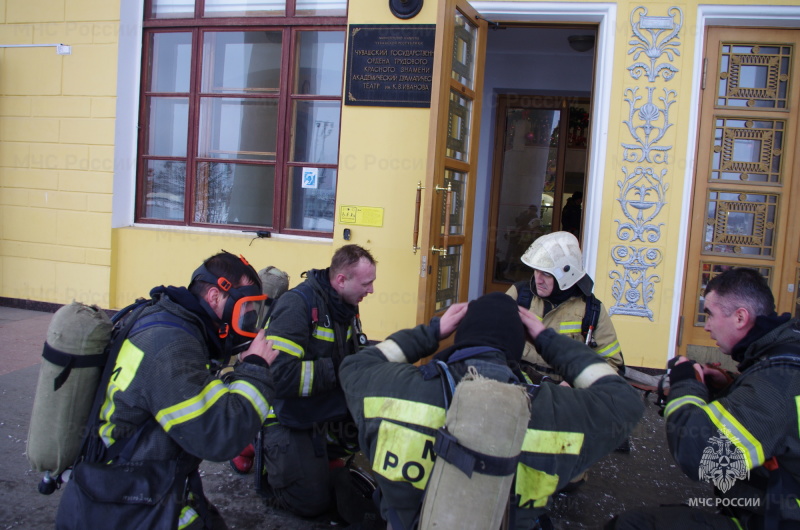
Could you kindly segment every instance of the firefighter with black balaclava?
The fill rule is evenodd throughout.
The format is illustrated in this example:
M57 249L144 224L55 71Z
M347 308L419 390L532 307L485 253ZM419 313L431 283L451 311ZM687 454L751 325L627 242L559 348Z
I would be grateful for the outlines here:
M116 528L160 528L169 529L226 528L223 519L203 495L198 469L201 460L224 461L233 457L254 438L269 412L267 360L276 353L265 339L263 330L257 331L257 316L265 299L257 272L242 258L223 251L207 259L194 273L189 287L155 287L150 294L153 301L139 313L119 352L107 387L97 390L105 395L96 425L102 458L77 463L61 501L56 521L56 528L90 528L99 525ZM241 360L223 381L217 376L215 367L236 353Z
M359 441L380 487L380 513L394 530L422 528L478 528L484 513L511 507L505 528L518 529L546 528L548 499L573 478L619 445L640 419L645 407L636 390L581 342L568 339L548 329L504 294L495 291L467 304L454 304L440 317L434 317L429 324L396 332L383 341L343 360L339 374L351 413L358 424ZM486 409L491 396L472 400L472 409L459 400L459 389L471 378L522 387L531 399L523 415L506 400L497 408ZM527 336L572 387L549 383L523 386L518 364ZM500 455L494 448L506 448L505 428L483 432L480 426L503 425L503 419L522 422L523 442L516 448L517 460ZM425 508L430 501L456 491L454 506L442 506L450 524L427 525ZM461 435L469 426L477 426L478 438L493 440L490 452L475 452ZM440 351L427 363L417 367L417 362L438 351L439 342L455 332L453 346ZM436 469L443 459L459 467L438 482ZM495 478L512 474L511 499ZM485 488L472 487L478 480ZM472 387L470 394L481 392Z
M506 293L543 322L544 326L552 329L558 333L583 342L590 347L620 373L624 375L624 363L620 345L612 322L603 304L592 294L593 281L583 269L581 250L577 238L569 232L555 232L536 239L523 255L521 261L534 270L531 279L514 284ZM557 379L531 342L527 342L522 359L532 364L537 370Z

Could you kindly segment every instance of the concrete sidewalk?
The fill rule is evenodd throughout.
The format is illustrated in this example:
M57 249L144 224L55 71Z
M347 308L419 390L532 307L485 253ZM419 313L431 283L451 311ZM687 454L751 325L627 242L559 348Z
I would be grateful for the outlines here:
M0 444L0 520L4 529L52 529L61 492L46 496L38 493L37 487L42 475L31 470L26 455L28 428L38 376L42 349L52 314L0 306ZM658 415L652 396L642 395L647 403L645 416L631 436L631 453L612 453L589 470L589 480L575 492L556 496L553 507L555 528L599 528L616 513L636 507L686 503L689 498L714 496L710 484L690 482L675 466L667 450L664 435L664 420ZM328 522L309 521L266 507L253 487L253 474L242 476L233 473L227 463L204 462L201 468L206 494L222 513L230 529L313 530L332 527Z

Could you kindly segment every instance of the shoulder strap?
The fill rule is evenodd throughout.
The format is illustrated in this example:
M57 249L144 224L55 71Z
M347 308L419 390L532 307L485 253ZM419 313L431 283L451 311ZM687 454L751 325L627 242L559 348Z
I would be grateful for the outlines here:
M600 313L601 302L592 294L591 294L586 297L586 305L583 319L581 325L581 332L585 337L590 328L594 330L597 326Z
M314 307L312 303L312 295L309 291L311 288L304 283L301 283L292 290L300 295L306 303L309 315L309 321L315 326L319 320L318 308Z
M517 292L517 301L518 305L526 309L530 309L533 297L533 293L530 287L530 283L528 280L525 280L514 283L514 287L516 288Z

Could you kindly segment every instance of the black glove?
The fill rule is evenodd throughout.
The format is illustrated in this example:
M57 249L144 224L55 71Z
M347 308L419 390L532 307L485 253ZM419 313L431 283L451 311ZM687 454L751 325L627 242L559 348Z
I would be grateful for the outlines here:
M693 367L697 364L694 360L689 360L675 365L674 359L668 363L669 373L669 381L671 386L682 380L691 379L700 381L697 373Z

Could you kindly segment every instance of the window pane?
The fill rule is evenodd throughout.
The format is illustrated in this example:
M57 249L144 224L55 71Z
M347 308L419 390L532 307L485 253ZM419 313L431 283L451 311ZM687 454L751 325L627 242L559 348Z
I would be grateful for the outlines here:
M198 133L198 156L208 158L264 160L275 160L277 125L277 100L269 99L207 97L201 99Z
M340 105L340 101L296 101L293 118L294 128L291 162L310 162L316 164L336 164L338 159Z
M308 167L291 167L289 179L290 193L288 199L289 208L287 222L288 228L331 233L333 228L337 171L335 169Z
M149 128L146 155L163 156L185 157L187 149L188 113L188 98L152 97L148 99Z
M146 164L145 181L145 218L180 221L184 219L185 174L186 164L182 161L158 160L148 160Z
M346 16L347 12L347 0L296 0L296 14L299 16Z
M194 0L153 0L152 5L152 17L157 18L193 18L195 5Z
M208 32L204 34L203 71L202 91L206 93L243 93L264 92L277 93L279 89L281 58L281 31L250 31L248 32Z
M198 164L195 197L194 221L200 223L272 226L275 166L202 162Z
M336 31L303 31L298 34L299 62L298 71L296 75L294 94L332 95L337 96L341 95L344 49L344 32Z
M186 31L179 33L154 33L151 38L150 81L148 90L154 92L176 92L185 93L189 92L190 82L192 35Z
M285 0L206 0L204 16L211 17L246 16L264 16L285 15Z

